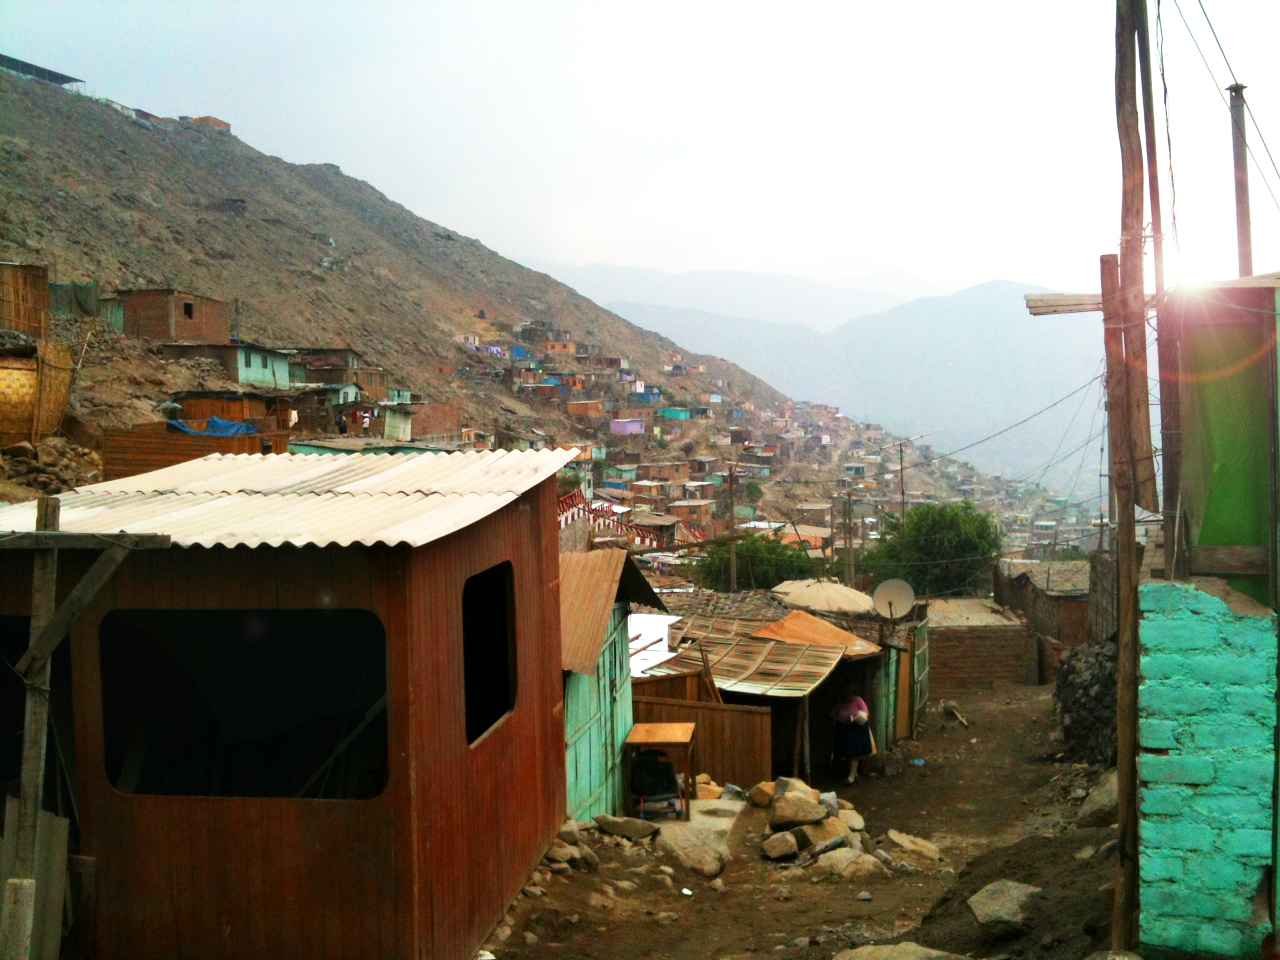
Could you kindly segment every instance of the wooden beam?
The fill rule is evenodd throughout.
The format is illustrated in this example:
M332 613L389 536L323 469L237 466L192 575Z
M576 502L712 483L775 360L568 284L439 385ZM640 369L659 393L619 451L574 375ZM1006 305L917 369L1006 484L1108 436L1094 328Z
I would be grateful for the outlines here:
M1100 294L1026 294L1024 298L1029 313L1034 316L1086 313L1100 313L1102 309L1102 298Z
M46 658L39 667L24 677L26 684L25 714L20 774L19 798L15 828L17 836L13 878L6 882L0 917L0 942L5 960L30 957L33 940L37 891L35 885L37 825L43 802L43 786L48 736L50 661ZM34 643L52 617L55 610L57 550L47 549L36 553L33 560L30 642ZM50 496L41 496L37 501L36 526L39 531L57 531L59 523L60 501Z
M44 550L73 549L101 550L111 546L120 546L131 550L167 548L171 546L171 536L162 534L93 533L37 531L0 532L0 549Z
M1198 546L1190 548L1190 571L1192 575L1226 577L1244 575L1257 575L1264 576L1269 573L1268 548L1247 546Z
M110 579L130 553L129 548L113 545L101 553L93 565L53 614L38 636L34 637L28 649L19 660L16 669L23 674L39 669L61 641L75 620Z

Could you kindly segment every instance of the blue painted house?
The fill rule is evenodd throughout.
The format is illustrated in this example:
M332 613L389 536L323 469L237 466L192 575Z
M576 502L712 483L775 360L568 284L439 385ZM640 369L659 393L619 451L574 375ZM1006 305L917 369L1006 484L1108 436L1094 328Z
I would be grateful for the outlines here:
M621 815L627 806L624 779L623 745L633 725L628 620L631 602L666 609L626 551L617 549L560 554L560 586L567 789L567 807L570 818L583 823L597 814Z

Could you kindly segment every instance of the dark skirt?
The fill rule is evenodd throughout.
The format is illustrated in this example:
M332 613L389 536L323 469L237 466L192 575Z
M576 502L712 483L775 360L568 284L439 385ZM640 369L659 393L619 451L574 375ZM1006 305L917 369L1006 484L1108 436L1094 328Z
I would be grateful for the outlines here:
M847 723L836 723L833 755L838 760L851 760L871 756L874 752L870 724Z

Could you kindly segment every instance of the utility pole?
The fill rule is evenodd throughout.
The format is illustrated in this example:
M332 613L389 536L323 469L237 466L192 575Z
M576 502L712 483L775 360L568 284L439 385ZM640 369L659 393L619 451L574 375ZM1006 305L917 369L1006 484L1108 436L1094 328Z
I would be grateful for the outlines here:
M846 585L853 587L854 569L852 547L852 502L851 493L846 493L844 508L844 541L845 553L844 557L845 579Z
M1230 113L1232 125L1232 134L1239 268L1239 276L1244 277L1253 275L1251 241L1251 232L1246 134L1245 129L1245 102L1243 94L1246 86L1235 82L1227 88L1230 94Z
M906 514L905 493L904 447L907 441L903 441L899 446L899 473L900 495L900 522L905 533L905 518Z
M728 483L729 487L728 507L730 535L736 531L735 500L736 472L736 462L730 462L729 467ZM731 539L729 545L729 588L731 593L736 592L737 588L737 574L736 539Z

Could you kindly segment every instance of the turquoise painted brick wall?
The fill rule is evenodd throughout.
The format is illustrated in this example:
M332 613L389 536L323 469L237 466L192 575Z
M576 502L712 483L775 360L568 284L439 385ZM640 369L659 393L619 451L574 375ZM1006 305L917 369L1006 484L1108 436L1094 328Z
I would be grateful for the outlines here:
M1234 615L1223 601L1184 583L1152 583L1141 586L1139 722L1139 836L1141 939L1145 946L1166 950L1235 957L1257 955L1261 940L1270 929L1265 909L1255 910L1254 902L1272 857L1272 784L1275 766L1276 680L1277 640L1275 618Z

